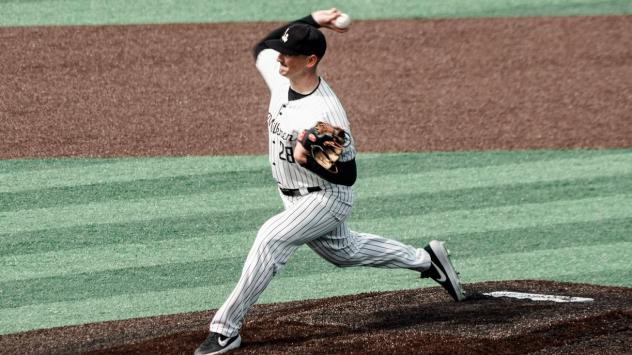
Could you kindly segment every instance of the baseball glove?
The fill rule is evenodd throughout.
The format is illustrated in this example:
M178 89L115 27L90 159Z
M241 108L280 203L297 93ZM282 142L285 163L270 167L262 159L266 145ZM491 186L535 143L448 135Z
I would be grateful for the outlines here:
M339 159L344 147L348 145L347 133L342 128L334 126L326 122L318 121L314 127L301 131L298 136L298 140L305 148L310 153L312 158L321 166L330 172L334 174L338 172L335 164Z

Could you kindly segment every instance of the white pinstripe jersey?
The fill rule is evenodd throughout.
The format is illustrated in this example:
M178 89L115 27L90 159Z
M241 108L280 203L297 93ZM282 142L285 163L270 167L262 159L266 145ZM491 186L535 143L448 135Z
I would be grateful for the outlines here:
M271 98L267 118L267 123L269 135L269 160L272 170L273 177L281 188L288 188L293 189L317 186L325 186L330 184L317 175L295 163L293 156L293 151L296 144L296 138L299 132L312 127L319 121L324 121L344 129L349 135L351 142L343 151L340 161L348 161L354 158L356 153L346 113L338 98L322 77L316 90L306 97L292 101L288 101L289 80L278 73L280 65L277 61L278 52L271 49L265 49L259 53L256 62L257 68L264 79L271 93Z

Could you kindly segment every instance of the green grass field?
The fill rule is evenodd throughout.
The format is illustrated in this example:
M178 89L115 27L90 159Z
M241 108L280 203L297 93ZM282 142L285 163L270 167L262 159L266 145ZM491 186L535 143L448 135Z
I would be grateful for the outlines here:
M259 225L282 208L264 156L225 156L219 157L0 160L0 334L75 324L218 308L233 287ZM446 240L465 283L490 280L543 279L632 287L632 149L601 150L364 154L358 157L360 178L356 187L357 201L349 223L354 230L376 233L419 246L434 238ZM181 23L291 20L316 9L337 6L357 19L602 15L632 13L632 0L462 0L442 1L428 0L374 1L251 1L157 0L122 1L50 0L30 1L0 0L0 26ZM264 293L260 302L276 302L375 291L405 289L435 285L407 271L363 268L338 269L326 263L308 249L302 247Z
M544 16L558 16L628 14L632 13L632 1L626 0L444 0L398 0L394 2L389 0L315 0L278 0L254 2L247 0L217 1L203 0L139 0L135 1L121 0L46 0L34 1L0 0L0 26L67 25L177 23L190 23L292 20L303 16L313 10L335 6L349 13L354 19L439 18L471 17Z
M0 160L0 267L3 271L0 280L0 333L96 321L202 310L218 307L234 285L259 225L282 208L273 186L265 157L260 156L214 157L19 160ZM349 223L354 230L377 233L419 246L434 238L447 240L465 283L488 280L541 279L632 286L632 151L624 150L590 150L390 154L361 154L358 161L361 176L356 189L357 203ZM434 286L409 271L362 268L339 269L326 263L305 247L299 250L261 298L263 303L365 292Z

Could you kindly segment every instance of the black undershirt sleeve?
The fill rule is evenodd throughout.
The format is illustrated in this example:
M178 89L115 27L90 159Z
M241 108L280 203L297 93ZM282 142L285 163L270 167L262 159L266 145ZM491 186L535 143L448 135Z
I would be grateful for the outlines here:
M326 180L332 183L348 186L352 186L355 182L357 177L357 171L355 159L344 162L339 161L335 163L338 173L333 173L319 165L311 156L307 156L307 163L303 167L311 171Z
M264 42L271 39L277 39L281 38L286 29L293 23L302 23L310 25L317 28L322 27L316 23L312 16L309 15L305 17L294 21L284 25L276 29L271 32L264 38L255 45L253 49L253 55L255 60L261 51L269 47Z

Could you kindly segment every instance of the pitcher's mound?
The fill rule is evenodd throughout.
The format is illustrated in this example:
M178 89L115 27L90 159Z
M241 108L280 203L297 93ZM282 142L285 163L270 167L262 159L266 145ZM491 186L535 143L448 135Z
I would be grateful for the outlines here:
M632 289L545 281L504 281L464 285L470 297L467 301L456 303L439 287L400 291L362 294L324 299L255 306L248 316L248 321L242 331L243 346L232 354L307 354L314 353L365 354L369 353L392 354L470 354L475 353L498 354L523 354L527 353L550 354L627 354L632 348ZM208 322L214 311L192 313L76 326L7 335L0 338L0 345L10 353L72 353L85 352L109 354L190 354L206 338Z

